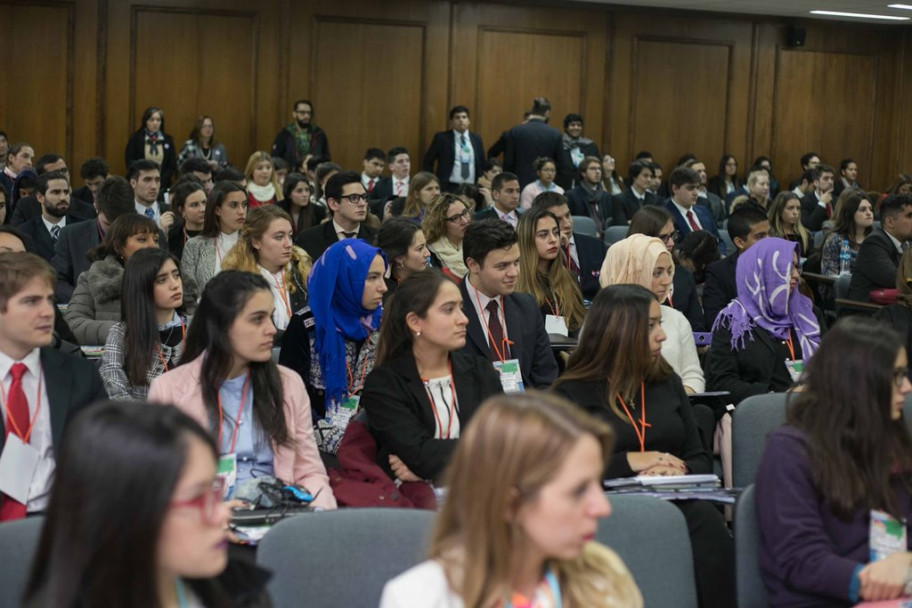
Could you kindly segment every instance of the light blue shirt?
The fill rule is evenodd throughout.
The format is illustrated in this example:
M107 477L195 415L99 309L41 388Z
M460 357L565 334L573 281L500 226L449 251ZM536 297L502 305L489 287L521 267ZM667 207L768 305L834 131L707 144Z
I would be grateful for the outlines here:
M248 386L234 450L237 460L237 486L255 476L274 475L274 457L270 443L261 430L255 426L253 412L253 387ZM220 387L219 394L223 410L223 419L221 437L220 454L231 454L231 445L246 375L243 374L235 378L224 381Z

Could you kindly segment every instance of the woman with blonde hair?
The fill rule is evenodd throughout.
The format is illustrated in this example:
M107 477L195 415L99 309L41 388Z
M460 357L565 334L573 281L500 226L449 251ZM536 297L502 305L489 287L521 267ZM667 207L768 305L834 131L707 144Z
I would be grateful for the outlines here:
M263 205L274 204L283 200L283 192L278 182L274 165L269 152L258 151L251 154L245 169L245 176L247 183L248 205L250 209Z
M290 216L279 207L272 205L254 208L248 215L237 242L227 255L222 265L222 270L235 269L262 275L270 285L275 307L272 320L281 334L287 327L293 314L307 305L307 291L305 282L312 265L310 257L304 250L292 244L292 225Z
M561 252L560 227L556 216L547 209L533 208L521 216L517 228L517 240L520 252L520 264L516 287L516 291L530 294L535 300L547 322L549 316L563 319L569 335L575 335L581 328L586 312L578 282L573 274L567 267Z
M813 249L813 242L808 231L801 222L801 201L794 192L786 191L778 194L773 201L768 210L768 215L770 226L770 236L779 237L789 241L797 243L799 260L809 257Z
M610 506L601 485L604 463L613 450L614 436L609 426L585 414L562 398L533 391L522 394L489 398L475 416L455 450L448 473L448 497L438 517L430 549L429 559L386 584L380 608L396 608L421 605L440 605L491 608L498 606L565 606L569 608L640 608L644 602L626 566L613 551L593 541L599 518L610 515Z
M386 205L382 220L386 221L393 217L401 217L420 224L424 217L428 206L434 198L440 194L440 185L437 176L429 172L422 171L410 178L407 196L395 199Z
M466 228L472 220L472 213L467 203L457 195L445 193L438 196L431 201L421 225L427 239L432 265L438 267L451 278L459 282L468 274L463 255L462 244Z

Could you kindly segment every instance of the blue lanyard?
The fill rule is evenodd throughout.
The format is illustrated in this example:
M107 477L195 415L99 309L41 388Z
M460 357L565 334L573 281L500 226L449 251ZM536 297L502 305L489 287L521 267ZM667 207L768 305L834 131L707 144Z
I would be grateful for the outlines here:
M554 599L554 608L562 608L562 599L559 582L553 570L549 568L545 574L545 579L552 596ZM512 602L508 601L505 608L514 608ZM531 598L533 602L535 598Z
M178 605L181 608L186 608L188 605L186 600L186 596L182 580L183 579L177 578L175 582L176 586Z

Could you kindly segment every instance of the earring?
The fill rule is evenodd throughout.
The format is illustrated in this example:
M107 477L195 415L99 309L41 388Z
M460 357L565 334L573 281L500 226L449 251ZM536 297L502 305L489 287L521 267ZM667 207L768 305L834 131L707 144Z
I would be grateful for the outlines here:
M420 337L421 336L421 332L420 331L416 331L415 334L416 337Z
M397 262L397 267L396 265L397 270L401 270L404 268L404 264L401 262Z

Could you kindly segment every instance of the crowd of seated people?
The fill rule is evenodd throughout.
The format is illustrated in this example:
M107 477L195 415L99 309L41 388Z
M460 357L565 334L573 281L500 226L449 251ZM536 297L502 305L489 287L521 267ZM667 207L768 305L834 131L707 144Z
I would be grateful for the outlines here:
M724 153L712 177L705 161L687 153L666 170L644 149L621 177L615 159L583 134L583 116L568 114L561 131L549 125L551 103L537 97L527 119L486 150L464 105L450 111L450 129L437 133L414 175L406 147L368 148L360 168L332 163L327 133L314 124L313 103L300 99L270 150L230 150L247 165L234 168L209 116L201 115L179 151L164 126L164 109L149 107L125 147L126 176L112 175L104 158L84 161L78 190L64 158L5 138L0 178L0 382L5 428L36 454L32 480L18 496L0 495L0 522L48 511L49 517L27 592L32 602L71 603L100 593L91 577L58 581L54 568L86 566L60 550L54 520L69 512L89 526L98 512L80 511L65 494L96 463L131 441L154 452L179 444L181 454L156 490L180 509L192 480L207 482L194 499L218 544L225 501L262 474L305 487L320 510L374 505L381 489L363 481L361 498L333 490L353 479L352 463L365 428L374 464L389 484L419 484L437 492L470 484L507 519L482 521L458 492L444 505L427 562L388 584L383 606L405 606L414 587L479 606L516 596L532 607L546 593L578 605L603 605L590 597L593 576L614 591L617 607L643 603L618 556L587 541L571 550L551 545L541 530L556 521L532 516L549 490L575 492L580 523L607 515L600 482L617 477L714 473L712 445L695 415L697 400L710 391L733 406L754 395L794 391L801 395L769 448L791 454L788 464L768 455L758 480L758 499L769 505L760 562L774 605L895 598L897 571L912 559L888 558L894 569L871 563L838 535L859 535L858 510L880 509L901 520L909 508L908 437L890 409L910 390L905 353L912 345L912 180L902 173L884 194L862 190L855 159L828 166L815 152L801 156L801 177L784 187L767 156L758 156L742 176L736 157ZM734 548L723 511L709 501L676 502L688 524L700 607L734 606ZM175 555L155 572L121 572L167 605L173 592L211 606L231 590L236 565L219 551L201 557L198 571L180 556L179 533L161 531L156 541ZM868 354L851 373L870 374L856 403L839 403L833 429L863 421L888 439L879 457L873 436L838 440L811 414L834 398L831 387L841 383L833 353L856 337ZM838 537L830 556L796 549L802 538L771 501L804 500L813 494L825 500L821 533ZM834 285L878 320L839 321L831 335ZM123 434L58 467L57 460L107 429ZM515 425L513 454L488 452ZM503 528L519 533L516 545L485 544ZM144 467L142 458L110 473L115 489L133 466ZM802 562L817 558L833 561L825 577ZM504 566L489 575L476 566L476 555ZM168 509L146 515L159 528L174 515ZM233 472L225 488L211 483L214 470ZM537 473L506 468L505 458L519 458ZM826 457L859 465L850 471L820 463ZM883 359L894 373L860 367ZM536 547L534 560L520 557L516 547ZM792 483L794 497L769 488ZM776 561L788 549L795 567ZM477 478L481 458L491 482ZM120 405L92 406L108 397ZM523 491L511 497L505 482Z

